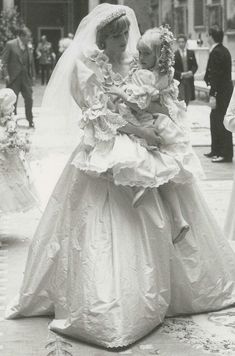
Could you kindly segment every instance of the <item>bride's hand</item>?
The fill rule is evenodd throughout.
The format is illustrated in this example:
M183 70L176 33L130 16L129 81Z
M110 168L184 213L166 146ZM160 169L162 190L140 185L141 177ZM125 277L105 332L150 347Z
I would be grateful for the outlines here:
M123 95L123 90L115 86L104 86L104 88L106 92L107 93L113 95L117 95L115 96L122 97Z
M161 138L158 134L156 130L153 128L142 128L141 131L142 129L143 136L142 136L147 142L150 146L157 146L162 143L162 139Z
M169 115L167 108L161 105L160 103L156 102L151 102L151 104L149 106L147 111L153 114L159 113L162 114Z

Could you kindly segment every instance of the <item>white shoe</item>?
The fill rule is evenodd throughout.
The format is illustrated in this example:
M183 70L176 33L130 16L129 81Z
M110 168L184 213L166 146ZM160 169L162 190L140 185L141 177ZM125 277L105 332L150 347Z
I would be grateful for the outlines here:
M136 208L140 205L139 204L142 200L144 196L145 190L144 188L140 188L135 194L132 202L133 207Z
M186 225L182 227L179 233L173 240L173 244L175 244L183 240L186 236L190 229L189 225Z

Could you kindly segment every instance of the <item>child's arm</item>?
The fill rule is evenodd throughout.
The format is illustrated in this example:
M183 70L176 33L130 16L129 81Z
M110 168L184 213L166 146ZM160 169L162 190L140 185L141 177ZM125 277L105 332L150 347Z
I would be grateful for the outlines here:
M169 113L166 107L162 105L158 102L151 102L146 111L152 114L161 114L168 115L169 117Z
M161 138L158 134L156 130L152 127L146 128L148 127L138 127L133 125L129 123L127 123L127 124L119 129L118 130L119 132L129 134L127 135L132 135L145 139L149 145L158 147L157 146L162 143L162 139Z
M109 97L107 104L108 109L114 112L117 112L117 108L115 104L112 102L110 98Z
M106 88L107 92L111 94L115 95L122 99L125 103L125 104L136 112L143 112L144 110L140 109L138 105L138 104L130 102L129 99L128 95L125 92L125 91L120 88L114 86L110 88ZM146 111L152 114L158 114L156 113L162 114L169 115L168 111L166 107L161 105L158 101L153 101L155 102L151 102L149 106L147 107L145 111Z
M125 91L120 88L113 86L109 88L106 88L106 91L110 94L116 95L116 96L120 98L124 101L126 105L132 109L137 112L141 112L143 111L139 108L138 104L130 102L129 99L128 95L125 92Z

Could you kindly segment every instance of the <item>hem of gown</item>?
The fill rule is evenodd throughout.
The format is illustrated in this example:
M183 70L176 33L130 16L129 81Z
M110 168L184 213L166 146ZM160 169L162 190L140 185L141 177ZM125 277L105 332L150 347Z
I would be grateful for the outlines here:
M162 178L161 181L158 178L159 182L157 183L149 184L145 184L143 181L140 185L138 182L134 182L122 181L124 182L116 181L114 178L114 184L117 185L134 187L142 187L146 189L148 188L152 189L160 187L160 186L168 183L173 180L174 176L175 178L179 172L178 170L178 173L173 173L166 178Z
M130 337L126 336L125 338L129 340L123 341L122 342L123 337L118 340L111 342L106 342L103 340L93 340L90 338L81 335L81 336L69 333L65 331L64 331L58 327L51 325L55 322L59 322L61 320L57 319L51 322L48 327L49 329L58 334L74 338L74 339L83 341L92 345L95 345L109 349L113 349L124 348L134 344L143 338L147 336L155 329L162 325L162 321L155 325L151 327L144 333L141 336L137 335L134 337Z
M82 172L90 176L97 177L97 176L103 179L105 179L112 182L117 186L141 187L142 187L146 189L149 188L156 188L173 180L173 178L177 176L180 172L180 168L176 169L170 174L168 174L166 178L157 178L159 182L152 183L148 183L135 181L122 181L117 179L117 175L121 174L122 168L116 170L114 176L105 171L99 172L96 170L88 169L83 167L79 167L72 163L73 166L78 169ZM124 168L124 170L130 168L130 169L134 169L135 168L134 164L133 166L129 166L128 168Z

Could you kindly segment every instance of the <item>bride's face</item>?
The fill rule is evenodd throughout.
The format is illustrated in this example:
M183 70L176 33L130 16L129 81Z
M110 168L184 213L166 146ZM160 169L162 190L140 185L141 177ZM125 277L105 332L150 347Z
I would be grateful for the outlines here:
M105 51L108 53L117 53L117 55L120 53L125 52L127 46L129 35L129 28L125 28L125 29L118 33L110 34L106 37L105 42Z

